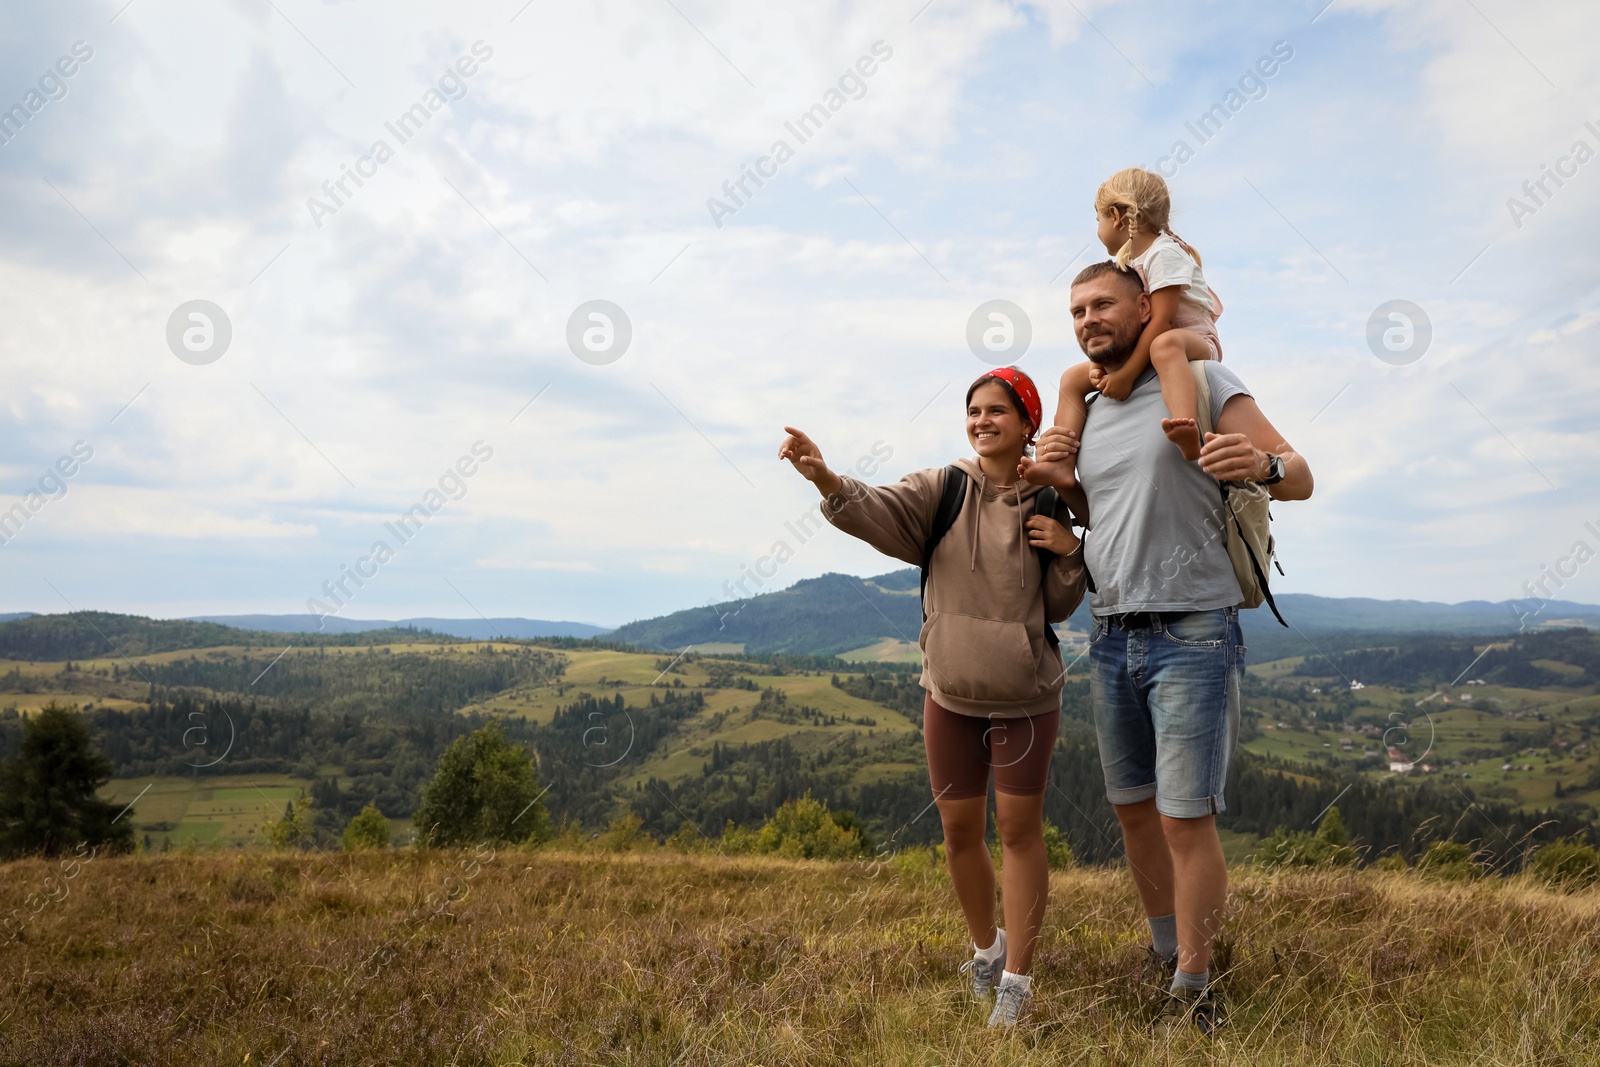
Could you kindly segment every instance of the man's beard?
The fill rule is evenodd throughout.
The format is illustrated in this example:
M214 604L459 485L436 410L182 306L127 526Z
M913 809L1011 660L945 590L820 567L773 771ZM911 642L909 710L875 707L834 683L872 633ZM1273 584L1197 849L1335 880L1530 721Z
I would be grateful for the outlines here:
M1108 370L1115 370L1125 364L1137 347L1142 328L1142 324L1124 334L1113 334L1113 344L1096 354L1091 354L1087 351L1086 338L1080 338L1080 346L1091 361ZM1097 334L1093 336L1104 336L1104 334Z

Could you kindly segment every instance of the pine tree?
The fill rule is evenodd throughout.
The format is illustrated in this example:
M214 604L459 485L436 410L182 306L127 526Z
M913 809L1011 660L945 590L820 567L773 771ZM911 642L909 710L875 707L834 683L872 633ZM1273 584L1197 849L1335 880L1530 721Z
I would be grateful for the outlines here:
M53 856L69 852L81 844L118 851L132 850L134 837L131 820L120 818L123 808L98 799L97 790L112 778L112 761L93 748L89 729L76 710L52 702L25 722L19 755L0 764L0 856L9 857L32 854Z
M1337 807L1331 806L1318 826L1316 836L1319 840L1336 848L1348 845L1350 840L1348 830Z
M316 845L311 813L312 799L302 789L295 799L288 801L281 817L269 820L265 828L265 836L269 843L276 849L299 848L309 848Z

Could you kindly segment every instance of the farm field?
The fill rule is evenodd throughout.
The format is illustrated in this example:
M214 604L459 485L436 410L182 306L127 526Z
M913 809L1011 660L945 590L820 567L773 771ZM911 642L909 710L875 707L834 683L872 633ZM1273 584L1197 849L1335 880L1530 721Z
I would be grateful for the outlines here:
M142 842L148 833L151 849L176 848L187 844L229 846L260 843L263 824L282 813L286 804L311 783L284 775L256 774L252 775L211 775L189 778L167 776L115 779L100 792L101 797L117 805L136 804L132 814L137 838Z
M648 705L652 691L658 695L664 690L700 691L706 700L707 717L754 703L759 693L746 689L711 686L710 669L723 661L699 660L672 664L672 658L663 654L563 649L559 652L567 661L567 667L555 684L540 681L517 687L460 708L462 714L474 711L513 716L547 724L558 709L586 696L613 698L620 695L631 709ZM738 663L738 674L759 689L779 688L792 702L815 707L822 713L857 718L864 716L879 718L883 729L908 730L913 727L903 716L872 703L851 696L832 686L829 673L806 673L777 675L761 674L759 666Z
M873 644L839 654L839 658L849 662L862 663L889 662L920 663L921 657L920 649L915 643L898 638L885 638Z

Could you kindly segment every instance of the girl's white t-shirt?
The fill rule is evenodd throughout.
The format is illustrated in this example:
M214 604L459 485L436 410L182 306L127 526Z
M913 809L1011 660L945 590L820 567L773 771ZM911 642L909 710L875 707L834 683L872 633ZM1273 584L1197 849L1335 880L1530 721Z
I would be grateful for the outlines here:
M1213 321L1221 314L1220 301L1205 281L1200 265L1169 233L1160 233L1142 255L1130 258L1129 262L1142 277L1149 292L1173 286L1182 286L1179 296L1180 303L1189 305Z

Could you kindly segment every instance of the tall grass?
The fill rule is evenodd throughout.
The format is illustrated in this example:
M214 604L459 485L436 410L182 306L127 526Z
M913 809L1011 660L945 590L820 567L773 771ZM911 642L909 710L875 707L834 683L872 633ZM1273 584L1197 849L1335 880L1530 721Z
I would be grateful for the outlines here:
M1087 868L1051 874L1051 908L1035 964L1036 1016L1012 1035L987 1030L955 974L970 948L945 876L920 849L884 865L652 852L608 853L550 849L494 855L410 850L340 854L201 853L93 859L0 950L0 1062L38 1067L74 1064L906 1064L1358 1064L1591 1065L1600 1061L1599 892L1557 893L1524 879L1439 883L1410 872L1234 871L1230 913L1217 953L1230 1020L1212 1041L1187 1033L1165 1043L1148 1026L1155 988L1142 960L1146 931L1123 871ZM59 865L31 860L0 866L0 913L20 906Z

